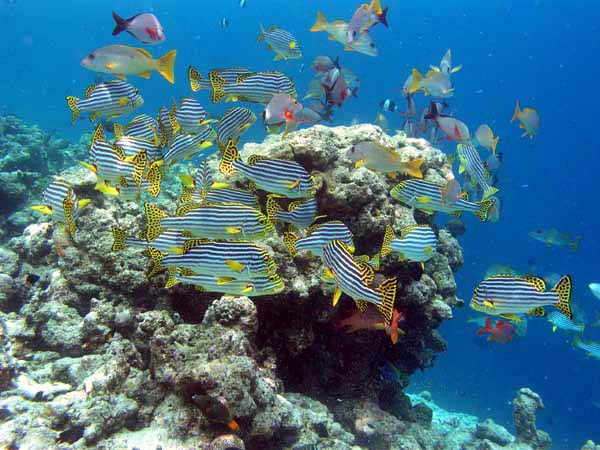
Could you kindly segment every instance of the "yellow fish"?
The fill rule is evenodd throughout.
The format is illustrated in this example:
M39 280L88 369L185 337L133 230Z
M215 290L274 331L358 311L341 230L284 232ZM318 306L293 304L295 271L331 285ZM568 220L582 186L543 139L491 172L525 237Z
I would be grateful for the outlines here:
M536 110L532 108L527 107L521 110L519 100L517 100L515 111L511 120L511 122L518 120L520 121L520 128L523 128L525 130L521 137L530 136L531 140L533 138L539 128L540 121L539 116Z

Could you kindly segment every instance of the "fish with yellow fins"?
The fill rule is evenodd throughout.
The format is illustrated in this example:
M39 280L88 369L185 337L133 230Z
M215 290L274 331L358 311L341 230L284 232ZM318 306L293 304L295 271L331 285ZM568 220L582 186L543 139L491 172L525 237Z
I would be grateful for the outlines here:
M514 113L511 122L519 120L520 124L519 125L524 131L521 137L529 136L531 140L536 135L539 128L540 122L539 116L537 111L533 108L527 107L521 110L519 100L517 100Z
M109 45L95 50L81 61L81 65L85 68L95 72L112 74L122 79L127 75L136 75L146 78L150 78L151 71L156 71L171 83L174 83L174 64L177 50L173 50L155 60L152 55L145 49L132 47L121 45Z
M348 26L347 37L347 43L351 44L361 37L360 36L371 28L381 22L384 26L388 27L387 18L388 7L382 8L381 1L379 0L372 0L370 4L363 4L357 8L350 21Z
M273 51L275 54L274 61L292 59L297 59L302 57L300 46L296 38L288 31L273 25L269 27L265 30L260 23L260 33L256 40L257 42L266 42L268 49Z
M410 79L411 82L408 93L412 94L418 91L423 91L425 95L440 98L449 98L453 96L454 90L452 83L448 74L431 70L427 73L425 77L416 69L413 69Z
M452 50L448 49L441 59L439 67L437 66L430 65L431 70L435 72L439 72L448 75L455 73L462 69L462 64L454 67L452 65L452 56L451 51Z
M486 124L481 124L477 129L475 133L475 137L478 143L489 150L494 154L496 154L496 149L499 141L499 137L495 136L491 128Z
M424 161L423 159L408 161L403 161L400 153L375 141L363 141L352 146L347 153L348 158L355 163L356 168L363 166L370 170L387 174L393 177L398 172L417 178L422 179L423 175L420 168Z
M344 45L346 51L354 51L371 56L378 56L378 51L373 40L368 32L361 33L360 37L349 44L347 40L349 27L349 24L341 20L337 20L332 22L328 22L324 14L318 11L316 21L309 31L314 32L324 31L328 33L329 39L340 43Z

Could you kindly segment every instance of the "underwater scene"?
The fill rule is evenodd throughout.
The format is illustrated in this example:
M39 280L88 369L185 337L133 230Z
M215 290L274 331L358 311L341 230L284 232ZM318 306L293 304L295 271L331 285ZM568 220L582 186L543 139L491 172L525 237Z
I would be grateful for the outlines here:
M351 0L121 0L0 0L0 25L4 29L0 81L0 449L237 450L600 450L600 301L597 112L600 41L600 5L593 1Z

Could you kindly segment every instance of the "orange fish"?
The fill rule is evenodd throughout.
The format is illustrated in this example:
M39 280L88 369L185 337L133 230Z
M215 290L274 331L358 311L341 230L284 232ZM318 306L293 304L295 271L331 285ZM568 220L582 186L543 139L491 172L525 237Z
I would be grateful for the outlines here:
M404 331L398 327L398 322L405 320L405 316L394 308L391 325L386 324L381 315L375 307L369 306L364 312L357 310L350 316L345 319L338 321L335 325L336 331L346 328L346 332L350 333L362 330L384 330L391 340L393 344L397 343L399 334L404 334Z

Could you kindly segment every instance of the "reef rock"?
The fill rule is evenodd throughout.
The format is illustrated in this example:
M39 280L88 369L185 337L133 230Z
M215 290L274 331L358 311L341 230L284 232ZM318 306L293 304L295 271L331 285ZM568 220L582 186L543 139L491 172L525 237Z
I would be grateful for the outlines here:
M518 441L532 445L534 448L547 449L551 447L551 441L549 436L545 431L537 430L536 423L536 410L545 408L540 396L528 388L521 388L517 393L517 395L513 401L513 418Z

